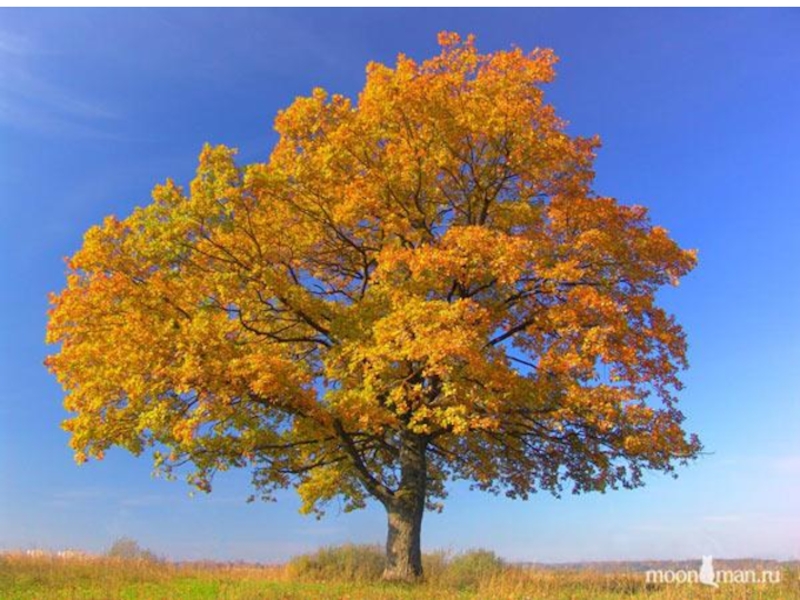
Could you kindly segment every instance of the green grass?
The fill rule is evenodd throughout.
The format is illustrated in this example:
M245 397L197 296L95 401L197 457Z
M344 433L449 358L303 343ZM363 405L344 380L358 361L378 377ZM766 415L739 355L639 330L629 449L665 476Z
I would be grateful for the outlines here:
M347 547L338 549L323 549L315 554L293 560L286 566L263 567L214 564L178 565L168 563L103 559L82 560L78 559L61 560L47 557L34 558L16 554L0 555L0 600L192 600L388 600L392 599L439 600L634 600L638 599L659 600L697 599L732 600L746 599L785 600L800 599L800 578L797 570L783 569L780 584L746 585L724 584L717 590L698 585L647 585L643 573L604 573L582 570L534 570L505 565L491 553L482 551L449 557L441 553L426 556L427 580L417 585L386 584L379 581L378 549Z

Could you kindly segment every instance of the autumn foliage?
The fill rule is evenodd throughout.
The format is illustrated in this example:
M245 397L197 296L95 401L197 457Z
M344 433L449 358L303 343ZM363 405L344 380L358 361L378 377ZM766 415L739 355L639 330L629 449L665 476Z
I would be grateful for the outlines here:
M65 423L79 461L119 445L136 454L153 451L158 469L192 464L191 482L207 491L214 473L237 466L251 469L257 497L295 485L308 512L337 497L356 509L372 496L389 512L389 562L395 576L419 575L419 529L424 509L438 507L450 479L465 479L484 490L525 498L536 490L560 491L565 483L578 492L641 484L643 469L667 470L698 453L699 441L683 431L675 396L687 346L680 326L654 301L657 289L684 276L695 264L695 253L680 248L663 228L650 224L645 209L595 194L591 187L597 138L570 137L553 107L544 102L542 86L554 78L555 55L547 50L478 53L471 38L441 34L441 54L420 64L401 54L394 68L372 63L357 101L317 89L279 114L274 124L280 138L267 162L239 166L229 148L205 146L195 178L186 189L169 180L153 190L153 202L122 220L112 217L87 232L82 248L70 259L67 287L53 298L47 340L60 346L47 364L68 391L64 406L75 415Z

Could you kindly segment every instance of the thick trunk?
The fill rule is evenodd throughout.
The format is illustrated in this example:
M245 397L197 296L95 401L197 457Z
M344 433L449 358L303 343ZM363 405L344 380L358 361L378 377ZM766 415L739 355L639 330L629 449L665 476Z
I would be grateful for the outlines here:
M422 511L404 509L387 509L388 515L388 531L386 547L387 557L387 565L383 575L384 580L399 581L414 581L422 578L421 543L421 533Z
M425 506L427 471L425 442L417 436L405 438L400 454L401 479L400 485L393 498L385 503L388 516L388 531L386 548L387 556L387 565L383 575L384 580L399 581L415 581L420 579L423 573L421 555L421 527Z

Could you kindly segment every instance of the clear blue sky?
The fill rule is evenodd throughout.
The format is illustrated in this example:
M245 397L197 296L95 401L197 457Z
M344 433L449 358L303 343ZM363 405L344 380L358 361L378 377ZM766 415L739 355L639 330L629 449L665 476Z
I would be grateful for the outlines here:
M131 535L153 550L177 558L279 560L297 552L342 541L383 542L386 527L380 506L350 515L332 513L322 522L297 514L297 497L289 491L275 504L246 504L247 474L228 474L218 480L213 495L190 498L186 485L151 478L149 461L114 451L102 462L76 467L59 424L65 416L60 388L43 367L47 293L64 285L63 257L78 249L84 231L108 214L127 215L135 205L148 202L151 186L169 176L187 182L204 141L239 146L243 162L266 158L274 141L271 124L276 111L317 86L353 95L362 85L368 60L391 62L399 51L421 59L436 52L436 31L475 32L480 49L553 47L562 60L548 97L576 134L600 134L604 142L597 164L596 191L650 207L654 221L668 228L682 245L699 249L700 267L662 298L689 333L691 366L681 398L690 428L700 433L709 453L674 479L657 475L641 490L555 499L545 495L515 502L454 488L443 515L426 515L422 544L427 548L490 547L509 559L555 561L613 559L756 556L800 559L800 265L800 11L460 10L347 11L197 10L1 10L0 15L0 548L73 547L102 551L116 536Z

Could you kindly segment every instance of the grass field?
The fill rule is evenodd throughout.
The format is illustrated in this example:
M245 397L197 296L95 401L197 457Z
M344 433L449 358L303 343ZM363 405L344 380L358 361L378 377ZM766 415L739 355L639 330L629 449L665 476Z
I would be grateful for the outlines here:
M644 599L660 600L693 599L766 599L785 600L800 599L800 574L796 568L782 568L779 584L721 584L718 590L698 584L646 584L644 573L535 569L503 565L487 553L455 560L436 554L426 556L427 580L415 586L381 583L376 576L378 564L372 551L355 549L342 554L341 550L326 551L331 554L302 557L282 566L249 566L214 564L179 564L99 558L89 559L61 559L53 557L30 557L23 554L0 554L0 597L4 600L168 600L217 600L412 599L437 600L460 599L573 599L577 600Z

